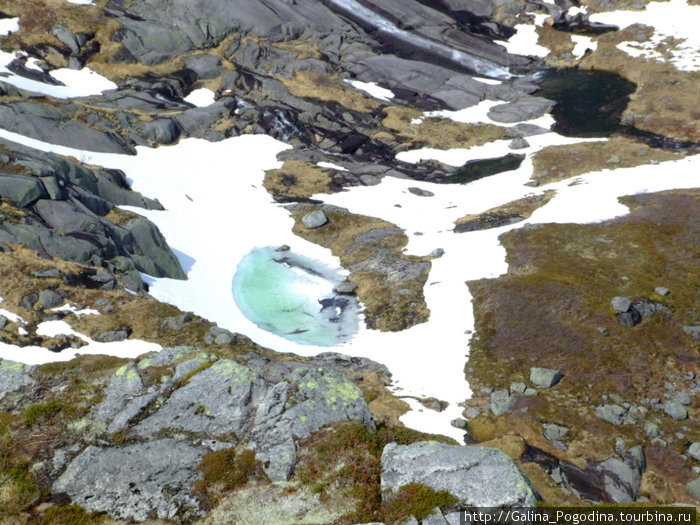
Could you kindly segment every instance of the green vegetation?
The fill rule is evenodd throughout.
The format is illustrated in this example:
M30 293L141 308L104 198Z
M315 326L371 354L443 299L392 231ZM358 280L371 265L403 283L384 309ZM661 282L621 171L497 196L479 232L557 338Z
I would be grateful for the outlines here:
M89 513L82 508L76 505L66 505L64 506L57 506L51 507L40 517L32 521L32 525L92 525L102 523L106 520L105 514Z
M417 519L421 520L429 515L436 507L442 508L457 504L459 500L454 496L445 490L437 491L420 483L411 483L400 487L399 491L388 500L384 507L384 520L388 523L398 523L412 516Z
M224 492L244 484L253 479L264 479L264 474L260 462L256 460L254 451L245 449L238 454L234 447L210 452L204 455L198 468L202 473L202 479L195 482L195 489L199 492L203 492L211 485L218 485Z
M26 426L33 426L45 419L50 418L62 411L64 407L58 399L53 399L47 402L33 404L26 408L22 413L22 424Z
M323 429L302 442L299 452L299 459L293 479L311 487L313 491L320 494L322 501L334 495L346 498L350 497L357 502L355 511L346 517L343 522L352 523L376 521L384 521L385 510L382 505L380 487L381 465L381 455L385 445L392 442L405 445L424 440L432 440L455 444L452 439L441 436L428 435L408 428L381 425L375 430L369 429L357 422L350 422Z

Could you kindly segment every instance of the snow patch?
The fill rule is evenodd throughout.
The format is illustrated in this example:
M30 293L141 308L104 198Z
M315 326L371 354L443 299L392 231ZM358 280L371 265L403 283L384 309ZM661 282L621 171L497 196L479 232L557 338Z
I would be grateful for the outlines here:
M669 50L671 57L669 61L679 70L690 71L700 71L700 32L697 27L700 16L700 5L689 5L687 0L671 0L664 2L651 2L642 10L624 10L602 13L591 14L589 19L593 22L616 25L623 29L635 24L640 24L654 28L654 35L646 42L641 42L620 43L617 47L634 57L642 56L651 60L666 61L663 55L656 50L657 46L667 44L667 38L671 37L681 41L676 47Z
M390 90L382 87L373 82L368 83L355 80L345 80L343 81L357 89L365 92L373 97L383 101L389 101L395 97L394 93Z
M19 30L20 29L19 24L19 18L5 18L0 20L0 36L6 36L10 34Z
M216 96L214 92L206 88L194 89L189 95L183 99L187 102L197 107L205 107L210 105L214 103L216 99Z

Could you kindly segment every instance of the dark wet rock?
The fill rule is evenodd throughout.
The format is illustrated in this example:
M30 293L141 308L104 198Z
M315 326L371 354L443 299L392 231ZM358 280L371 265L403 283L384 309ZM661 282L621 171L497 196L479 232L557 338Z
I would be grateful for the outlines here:
M534 367L530 371L530 381L536 386L543 388L550 388L556 385L564 377L560 370L546 368Z
M24 388L35 384L34 380L31 376L34 367L29 366L18 362L7 360L0 360L0 401L10 394Z
M144 419L134 427L133 431L137 436L147 437L155 435L163 429L213 437L224 436L241 431L254 405L264 396L266 385L259 376L249 369L233 361L224 359L218 361L208 368L192 376L186 384L175 390L156 412Z
M318 228L326 224L328 220L325 214L322 210L316 210L307 214L302 217L302 222L306 228L311 229Z
M206 449L170 439L161 440L119 447L105 448L90 446L72 460L64 472L53 485L53 493L66 493L74 503L89 511L96 512L105 512L116 519L143 521L153 516L162 519L173 519L177 516L200 516L200 503L191 495L192 483L202 475L196 469Z
M283 481L288 479L296 462L296 447L295 438L304 438L327 424L343 421L357 421L369 427L374 426L370 412L363 394L344 374L321 368L297 368L290 373L285 380L271 388L259 406L255 415L255 422L249 447L256 451L256 457L262 461L267 475L274 481Z
M383 499L388 500L392 498L392 493L408 483L421 483L437 490L445 490L457 497L462 505L481 507L512 507L535 506L538 496L527 479L509 457L499 450L483 447L457 446L444 444L432 441L426 441L403 446L392 443L386 445L382 454L382 463L381 486Z
M490 408L492 413L496 416L500 416L513 410L516 401L516 397L511 395L506 389L494 391L490 395Z
M597 465L597 470L601 473L605 492L612 502L617 503L630 503L636 500L637 495L641 486L641 473L638 469L631 467L622 461L614 458L609 458Z
M46 190L43 184L36 178L14 175L0 174L0 196L9 199L16 206L21 208L29 206L39 199L47 196Z

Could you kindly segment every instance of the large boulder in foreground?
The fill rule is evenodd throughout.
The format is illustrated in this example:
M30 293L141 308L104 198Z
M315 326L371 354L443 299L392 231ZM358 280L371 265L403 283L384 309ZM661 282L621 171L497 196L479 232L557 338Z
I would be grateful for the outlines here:
M510 458L500 450L482 447L449 445L433 441L424 441L404 446L391 443L385 446L382 456L381 488L385 498L390 498L392 493L404 485L411 483L419 483L437 490L445 490L459 499L461 505L480 507L514 507L535 506L538 496L529 481Z
M104 448L89 446L73 460L53 486L53 493L67 493L75 503L89 511L104 512L117 519L143 521L154 515L161 519L172 519L178 516L197 516L201 514L199 503L191 494L191 485L200 475L196 468L207 449L171 439L155 441L118 448Z

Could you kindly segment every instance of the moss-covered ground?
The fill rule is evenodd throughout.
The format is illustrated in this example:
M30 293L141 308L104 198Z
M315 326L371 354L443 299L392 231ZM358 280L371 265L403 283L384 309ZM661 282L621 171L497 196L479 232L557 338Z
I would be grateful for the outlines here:
M664 400L692 387L688 374L700 374L698 343L685 334L681 327L700 323L700 282L697 277L697 262L700 258L700 191L691 190L642 195L622 199L633 211L627 216L593 225L546 225L511 231L500 238L508 252L509 272L501 278L468 283L474 298L476 330L466 371L477 397L469 403L484 409L481 416L469 422L470 435L479 442L514 435L554 456L585 467L588 460L600 461L612 455L616 437L623 437L629 445L644 445L648 463L641 494L659 503L690 500L684 485L694 478L690 466L682 456L686 445L700 437L697 402L693 398L686 420L676 421L648 403L653 398ZM480 390L484 384L496 389L508 388L513 381L529 384L529 371L534 365L562 370L565 378L552 389L540 389L537 396L520 396L512 413L496 418L488 411L488 396ZM660 425L666 445L651 440L644 431L644 418L638 416L636 424L614 425L594 416L595 407L610 401L610 396L618 395L627 403L648 408L646 419ZM670 308L670 318L658 313L631 328L619 324L609 302L614 296L646 297ZM543 438L543 423L555 423L572 429L566 437L568 451L559 450ZM662 297L654 292L661 285L672 292Z

